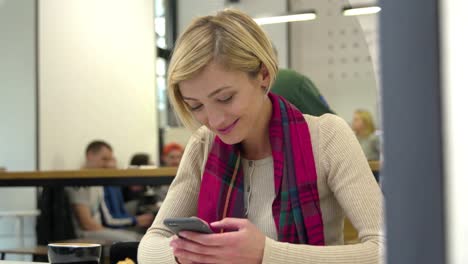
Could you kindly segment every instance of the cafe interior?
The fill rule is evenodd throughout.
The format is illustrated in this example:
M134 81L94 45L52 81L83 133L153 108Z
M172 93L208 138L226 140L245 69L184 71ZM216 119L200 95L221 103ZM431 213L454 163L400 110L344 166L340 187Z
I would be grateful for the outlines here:
M66 188L89 186L113 187L123 194L128 215L154 214L149 223L131 231L143 235L164 199L167 188L177 173L177 165L193 132L180 122L167 96L167 72L173 48L178 37L194 18L229 8L241 10L253 18L269 36L276 50L279 68L293 70L310 79L331 111L346 121L359 138L359 126L372 122L372 137L378 142L371 148L360 141L375 179L383 193L385 245L382 249L385 263L468 263L468 217L463 201L467 201L467 169L462 159L468 148L467 128L460 124L468 110L462 99L466 93L460 85L468 81L463 66L468 57L467 40L461 36L468 19L463 13L468 7L464 1L421 0L414 1L392 0L123 0L0 0L0 252L2 261L47 262L47 243L68 241L98 243L109 249L115 242L108 239L80 239L54 227L58 200L66 207ZM113 165L105 168L87 167L87 149L93 141L104 142L110 146ZM345 244L359 243L358 233L347 218L343 227ZM112 258L103 258L104 263L114 263Z

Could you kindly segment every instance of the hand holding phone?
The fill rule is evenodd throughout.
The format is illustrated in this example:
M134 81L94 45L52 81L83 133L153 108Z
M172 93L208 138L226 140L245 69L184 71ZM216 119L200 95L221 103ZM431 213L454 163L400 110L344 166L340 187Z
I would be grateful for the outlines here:
M214 233L210 227L210 226L200 219L195 217L183 217L181 218L168 218L163 221L164 224L174 233L178 235L180 231L188 231L201 233L208 234Z

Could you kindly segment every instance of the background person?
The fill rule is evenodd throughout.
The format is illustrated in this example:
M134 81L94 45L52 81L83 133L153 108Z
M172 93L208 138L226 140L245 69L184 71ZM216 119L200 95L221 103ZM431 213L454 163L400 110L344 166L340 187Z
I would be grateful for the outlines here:
M183 147L180 145L176 143L168 143L163 147L162 156L162 165L165 166L171 166L175 167L179 166L183 152Z
M106 228L106 224L115 227L124 227L132 224L133 220L125 221L113 218L106 206L105 200L104 189L102 186L92 186L90 187L68 187L67 190L74 215L73 220L77 236L83 238L102 239L112 241L133 241L141 239L141 235L135 232L121 229ZM98 169L115 168L115 160L113 154L112 147L105 141L97 140L90 143L87 147L85 153L86 161L84 169Z
M372 116L370 112L366 110L357 109L354 114L352 124L352 128L363 150L365 155L368 160L379 160L380 154L380 144L379 137L375 133L375 127Z
M320 116L327 113L334 114L334 111L330 109L328 104L323 96L313 82L306 76L298 72L291 69L279 69L279 71L275 82L271 88L271 92L282 96L298 108L302 113L316 116Z

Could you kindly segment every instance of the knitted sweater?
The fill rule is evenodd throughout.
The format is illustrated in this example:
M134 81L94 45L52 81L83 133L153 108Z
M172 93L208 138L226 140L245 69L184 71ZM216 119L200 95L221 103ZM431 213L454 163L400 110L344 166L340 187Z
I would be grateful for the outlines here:
M267 159L258 162L257 169L248 171L252 162L242 162L248 178L245 183L250 185L251 197L246 200L249 220L257 226L266 235L263 263L321 263L349 263L370 264L378 263L382 258L384 236L382 230L382 193L374 178L359 144L346 122L337 116L326 114L320 117L304 115L309 127L318 177L317 181L324 228L325 246L296 245L276 241L276 232L271 210L261 210L261 208L272 208L270 203L274 198L274 191L270 190L272 185L265 184L265 180L257 180L261 178L273 180L273 163ZM172 250L169 246L170 238L173 234L163 225L163 219L170 217L196 216L197 212L198 194L205 164L214 136L206 127L201 127L191 138L187 146L176 176L170 188L167 196L153 224L140 243L138 254L138 261L143 264L156 263L175 263ZM352 245L343 245L343 224L344 216L348 217L359 234L360 243Z

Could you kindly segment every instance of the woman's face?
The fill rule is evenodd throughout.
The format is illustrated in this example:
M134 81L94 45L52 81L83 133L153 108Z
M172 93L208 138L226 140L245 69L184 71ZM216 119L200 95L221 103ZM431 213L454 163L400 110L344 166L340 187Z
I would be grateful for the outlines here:
M168 166L179 166L181 160L182 154L183 154L181 150L173 149L175 150L169 151L165 156L164 154L163 160L165 164L163 165Z
M364 123L362 119L359 115L355 113L353 119L352 123L352 127L353 131L357 134L362 133L360 132L364 131L365 127Z
M262 70L258 76L254 78L250 77L247 73L239 71L227 71L223 67L216 63L210 63L195 78L181 82L179 86L182 97L197 120L219 136L221 140L227 144L235 144L241 142L257 131L258 124L257 120L261 115L263 109L263 105L268 99L265 90L269 83L269 75L265 74L266 70Z

